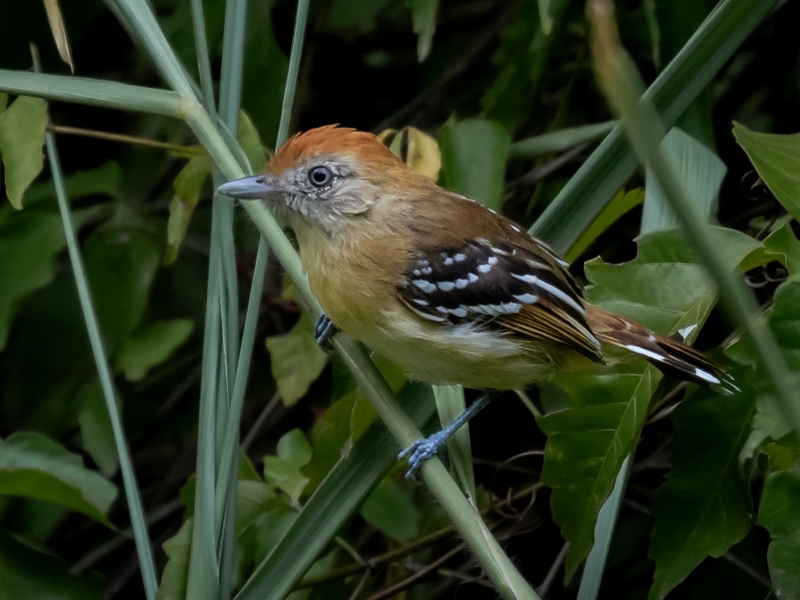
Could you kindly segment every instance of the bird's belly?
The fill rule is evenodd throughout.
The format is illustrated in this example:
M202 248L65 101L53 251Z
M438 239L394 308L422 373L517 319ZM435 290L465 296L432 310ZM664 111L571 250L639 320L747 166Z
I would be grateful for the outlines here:
M545 347L511 338L476 324L467 324L447 326L429 325L409 316L402 310L393 311L383 326L358 337L372 349L406 369L410 377L417 380L440 385L457 384L476 389L521 389L532 383L545 379L555 371L552 358Z

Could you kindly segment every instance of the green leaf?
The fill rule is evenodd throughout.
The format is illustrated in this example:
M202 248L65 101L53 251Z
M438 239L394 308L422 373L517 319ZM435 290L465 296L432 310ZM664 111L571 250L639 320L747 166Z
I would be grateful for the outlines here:
M586 289L588 301L605 309L633 319L658 332L667 334L673 332L679 325L684 328L702 323L713 305L717 291L703 267L698 264L679 229L672 228L654 231L638 238L639 253L633 261L617 265L608 265L597 259L585 263L586 276L593 285ZM738 266L744 271L767 260L761 243L738 231L719 227L709 227L709 232L714 244L725 258L727 268L732 270ZM696 334L696 328L692 327L688 332Z
M553 20L550 14L550 10L551 0L538 0L539 13L541 26L542 30L545 35L549 35L552 29L553 24Z
M283 435L280 439L277 446L277 456L268 456L264 458L264 472L265 480L284 491L294 503L298 500L309 480L301 474L301 468L310 461L313 449L299 429L294 429Z
M164 258L164 264L169 265L177 259L179 249L187 230L191 217L198 202L203 185L211 172L212 162L208 156L199 156L190 159L173 182L174 194L169 207L169 217L167 227L167 247Z
M791 223L787 222L770 234L764 241L764 245L767 250L776 255L777 259L784 264L790 274L795 274L800 272L800 242L795 236L792 230Z
M606 122L581 126L553 131L512 143L509 149L509 159L519 157L533 158L541 155L564 151L581 144L592 141L605 136L615 127L617 121L608 121Z
M21 96L0 115L0 151L5 169L5 178L6 192L10 202L16 209L21 209L25 191L43 169L44 159L42 148L44 144L48 119L46 103L43 99Z
M115 198L120 197L121 170L118 163L109 160L97 168L76 172L64 179L65 191L71 203L80 198L95 195L105 195ZM51 181L32 184L25 194L26 206L30 208L36 203L49 199L55 198L56 194L53 182Z
M439 130L439 141L442 159L441 183L447 188L468 198L478 201L495 210L499 210L501 206L506 163L510 141L509 133L498 123L484 119L470 119L458 122L452 117Z
M626 213L643 202L645 195L642 188L636 188L626 193L624 190L620 190L577 241L570 249L565 258L570 263L579 258L594 241L614 223Z
M672 128L661 142L660 146L678 181L690 196L693 204L702 216L710 217L716 199L727 168L717 155L692 137L678 128ZM649 231L679 224L677 218L672 211L667 200L652 174L648 170L647 179L647 187L642 218L642 231Z
M99 380L95 378L81 388L77 394L80 405L78 418L81 434L81 442L84 449L92 458L103 474L109 477L115 474L119 466L119 462L110 419Z
M98 474L84 467L82 458L71 453L58 443L40 434L32 432L18 432L0 441L0 495L21 496L45 501L80 512L102 523L108 523L106 513L117 495L117 488Z
M734 122L733 134L748 156L759 175L780 202L796 219L800 217L800 179L796 176L800 170L800 133L784 135L753 132L741 124Z
M439 0L406 0L406 6L411 9L412 15L413 31L418 34L417 53L418 61L422 62L427 58L431 51L433 38L436 26L436 18Z
M326 29L339 30L351 28L357 28L362 31L371 31L375 26L375 21L379 14L391 4L391 0L334 0L329 4L325 22Z
M139 325L147 304L150 287L159 264L159 249L152 237L137 227L110 222L94 231L86 240L83 256L101 332L113 349Z
M797 567L800 562L800 466L797 462L789 469L777 469L776 461L770 460L771 471L766 478L758 513L758 524L768 528L772 539L767 552L767 560L773 589L778 599L794 599L800 597L800 574Z
M655 522L649 556L656 562L655 579L648 598L662 599L708 556L719 558L734 544L743 539L751 527L751 504L748 481L740 469L738 457L749 431L755 408L753 398L746 393L724 398L707 389L700 389L676 408L672 416L676 431L672 454L672 469L665 482L659 489L652 506Z
M270 353L272 373L277 383L281 397L286 405L292 405L306 393L311 385L321 373L327 362L327 356L319 347L313 335L314 319L310 313L303 313L300 319L287 334L267 338L266 345Z
M643 7L647 22L651 42L653 61L657 69L660 68L661 62L660 56L661 52L661 33L656 11L656 0L643 0Z
M177 534L163 544L163 549L168 558L156 596L156 600L186 600L192 532L193 517L189 517L183 524Z
M408 543L414 540L419 534L421 514L414 503L412 492L408 485L401 485L391 477L387 477L374 489L365 502L361 509L361 514L368 523L389 537L404 543Z
M0 600L102 600L105 596L104 581L94 573L72 576L64 560L49 553L43 553L21 542L4 530L0 530Z
M266 155L259 134L249 116L242 110L239 119L239 125L237 138L239 143L247 158L253 172L257 174L263 172L266 164Z
M65 245L62 225L59 216L47 213L27 211L22 213L12 213L0 210L0 350L5 348L13 318L21 301L33 291L44 286L53 279L55 258Z
M162 364L182 345L186 342L194 328L194 324L191 320L183 319L174 319L169 321L158 321L147 326L124 339L116 356L115 370L122 371L128 381L140 381L152 367Z
M553 489L551 500L553 518L561 529L564 539L572 543L566 556L565 579L569 581L592 548L597 514L613 488L616 476L624 460L633 448L633 444L646 417L648 404L661 375L656 369L638 362L619 373L592 377L559 376L553 381L567 393L570 408L543 416L538 421L539 427L548 437L546 445L542 481Z

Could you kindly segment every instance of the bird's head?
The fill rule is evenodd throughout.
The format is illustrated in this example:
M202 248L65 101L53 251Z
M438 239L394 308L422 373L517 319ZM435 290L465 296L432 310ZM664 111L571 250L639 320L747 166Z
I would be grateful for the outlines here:
M308 230L330 234L352 225L362 223L377 206L390 201L394 195L415 182L418 177L372 134L333 125L313 129L290 138L270 160L264 173L227 183L218 188L219 193L236 199L265 201L276 214L285 218L293 229Z

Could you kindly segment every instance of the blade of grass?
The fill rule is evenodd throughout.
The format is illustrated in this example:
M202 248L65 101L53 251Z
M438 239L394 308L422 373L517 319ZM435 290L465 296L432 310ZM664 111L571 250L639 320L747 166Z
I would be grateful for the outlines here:
M459 482L462 489L472 503L477 506L473 465L469 430L466 426L460 428L447 442L448 454L454 476ZM441 427L445 428L466 410L464 391L461 386L433 386L434 394Z
M616 125L615 121L605 122L560 130L521 140L512 144L509 148L508 159L520 157L530 158L551 153L564 151L577 145L598 139L608 134Z
M53 132L47 132L45 140L48 157L72 267L89 338L110 420L120 466L143 582L146 598L150 600L154 600L157 586L156 574L147 527L142 506L140 493L126 441L121 419L116 401L116 393L95 310L73 225L54 136Z
M384 424L376 421L362 436L353 447L347 457L338 462L304 506L293 523L270 554L256 569L234 600L281 600L288 594L353 513L357 510L374 487L395 462L398 446ZM429 385L408 384L398 393L398 402L420 428L434 416L434 404Z
M202 0L190 0L190 6L195 43L195 47L201 86L203 101L207 111L212 115L215 111L214 91L210 63L202 2Z
M0 69L0 89L7 93L39 97L51 100L79 103L98 107L149 113L179 118L183 118L183 102L181 96L175 92L87 78L36 73Z
M665 135L664 126L652 102L640 92L643 84L630 59L620 44L613 13L613 6L609 0L590 0L589 4L595 38L593 45L595 68L603 88L610 102L622 116L622 122L626 133L641 162L647 165L686 232L689 242L719 288L723 307L750 340L756 355L769 378L785 414L796 431L800 432L800 407L794 398L789 383L789 371L773 337L767 328L757 323L756 318L760 311L751 291L746 287L740 276L728 273L717 250L710 242L706 234L707 224L689 200L658 145Z
M645 97L655 105L667 127L672 125L731 56L743 41L778 2L778 0L724 0L713 11L645 93ZM561 252L566 252L601 211L635 170L637 163L634 153L624 136L621 127L617 126L602 142L530 229L530 233L545 240Z

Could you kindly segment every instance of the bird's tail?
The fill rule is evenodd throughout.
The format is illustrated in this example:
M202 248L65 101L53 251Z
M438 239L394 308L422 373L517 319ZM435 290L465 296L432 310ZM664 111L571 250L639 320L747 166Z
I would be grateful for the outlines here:
M730 376L718 365L709 359L702 353L682 343L667 337L656 334L639 324L595 307L587 306L587 321L593 332L600 341L615 347L623 349L645 358L663 372L690 381L709 386L721 393L728 395L740 391Z

